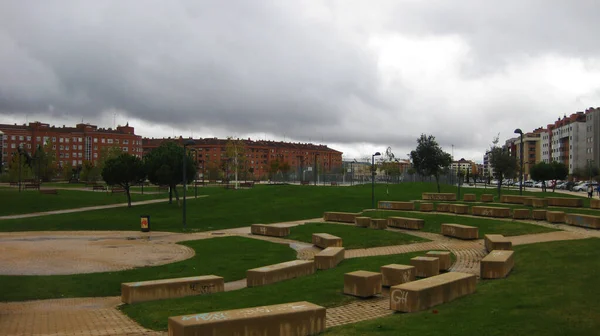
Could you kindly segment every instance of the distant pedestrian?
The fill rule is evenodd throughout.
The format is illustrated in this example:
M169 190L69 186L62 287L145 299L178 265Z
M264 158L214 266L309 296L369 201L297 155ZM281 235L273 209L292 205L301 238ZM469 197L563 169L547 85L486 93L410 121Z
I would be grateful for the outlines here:
M594 192L593 186L591 183L588 187L588 198L592 198L593 196L593 190Z
M597 191L597 194L600 198L600 184L599 183L596 189Z

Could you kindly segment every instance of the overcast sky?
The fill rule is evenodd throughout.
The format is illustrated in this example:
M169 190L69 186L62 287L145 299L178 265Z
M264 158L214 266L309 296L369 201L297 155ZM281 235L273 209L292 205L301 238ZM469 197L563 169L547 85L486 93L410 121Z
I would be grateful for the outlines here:
M479 161L497 133L502 141L512 136L516 127L528 131L555 121L559 117L600 105L600 19L600 0L515 0L493 1L471 0L374 0L356 1L278 0L216 1L182 0L104 0L100 1L0 0L0 123L22 123L36 120L61 125L84 121L106 127L128 122L144 137L180 136L253 138L322 143L344 152L346 157L360 158L391 147L398 158L406 158L421 133L432 134L448 153L454 144L454 157Z

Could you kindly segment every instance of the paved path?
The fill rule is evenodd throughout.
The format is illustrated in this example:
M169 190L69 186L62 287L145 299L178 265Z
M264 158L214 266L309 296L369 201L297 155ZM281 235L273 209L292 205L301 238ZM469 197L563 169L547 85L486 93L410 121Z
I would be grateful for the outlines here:
M166 335L166 333L146 330L118 311L117 307L120 303L120 297L59 299L21 302L0 303L0 329L4 335ZM413 244L348 250L346 252L347 258L397 254L431 250L448 250L456 254L456 260L450 269L454 271L465 272L479 275L479 262L486 254L482 240L463 241L446 237L433 233L394 229L389 229L429 239L432 241ZM327 309L326 327L330 327L372 319L393 314L389 307L389 291L384 290L382 294L368 300L356 300L344 305ZM309 259L319 250L308 244L287 239L250 235L249 227L189 234L178 234L153 232L153 239L160 237L171 242L209 238L226 235L236 235L266 240L278 243L288 244L298 250L298 256ZM562 240L581 239L600 236L600 232L569 226L564 226L565 231L509 237L515 245ZM226 291L246 288L245 278L237 281L226 283ZM285 226L301 225L305 220L285 223L273 224ZM556 227L555 225L539 222L530 222L537 225Z

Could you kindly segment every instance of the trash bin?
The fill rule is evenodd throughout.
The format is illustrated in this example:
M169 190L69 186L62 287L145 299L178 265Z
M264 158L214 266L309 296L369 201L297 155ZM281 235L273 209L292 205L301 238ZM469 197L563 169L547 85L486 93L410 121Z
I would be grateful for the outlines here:
M144 215L140 216L141 231L144 232L150 232L150 215Z

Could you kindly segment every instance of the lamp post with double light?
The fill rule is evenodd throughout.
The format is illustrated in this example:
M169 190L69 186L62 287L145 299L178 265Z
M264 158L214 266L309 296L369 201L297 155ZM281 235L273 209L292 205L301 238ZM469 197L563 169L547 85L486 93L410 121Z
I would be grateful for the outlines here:
M523 157L523 146L524 148L523 139L523 133L521 129L517 128L514 132L516 134L520 134L520 186L519 184L520 195L522 195L523 189L523 164L524 166Z
M381 154L380 152L376 152L376 153L372 155L372 164L371 168L372 172L372 209L375 209L375 199L374 195L375 187L375 174L376 174L375 170L374 157L376 156L380 156Z
M186 222L186 195L187 179L186 175L187 167L187 146L191 146L195 144L195 142L191 139L185 141L183 145L184 149L183 154L183 165L182 163L183 169L182 173L183 177L183 229L186 230L187 223Z

